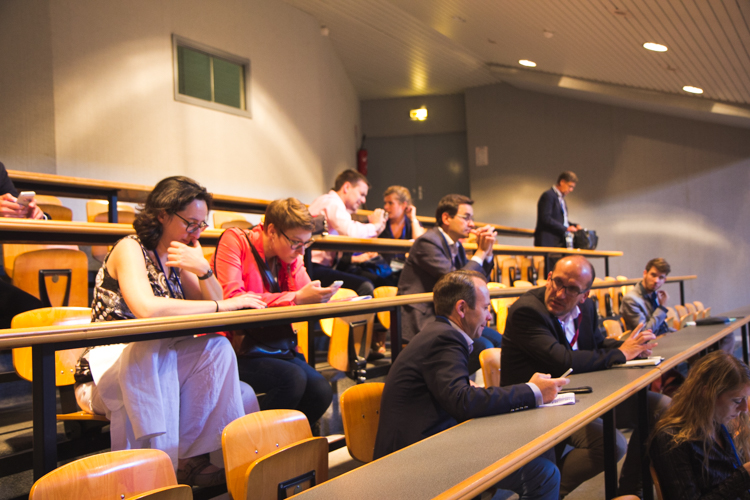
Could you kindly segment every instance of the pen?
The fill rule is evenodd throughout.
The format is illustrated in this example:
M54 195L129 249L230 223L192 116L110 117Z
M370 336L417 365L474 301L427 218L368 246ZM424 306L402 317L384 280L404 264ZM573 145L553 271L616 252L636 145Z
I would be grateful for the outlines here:
M565 378L573 372L573 368L572 367L568 369L560 378Z

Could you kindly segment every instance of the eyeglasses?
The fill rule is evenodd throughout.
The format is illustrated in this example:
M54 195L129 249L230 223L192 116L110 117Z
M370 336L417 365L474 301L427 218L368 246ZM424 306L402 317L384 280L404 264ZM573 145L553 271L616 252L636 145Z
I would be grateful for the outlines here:
M465 214L463 215L456 215L456 217L460 218L468 222L475 220L473 214Z
M208 227L208 224L204 221L196 222L190 221L179 215L179 214L175 213L176 216L186 223L186 231L191 234L200 231L202 231Z
M581 290L577 287L573 286L564 286L562 278L556 277L550 280L554 287L554 288L558 290L563 289L565 292L566 296L577 296L583 293L588 290Z
M280 228L279 232L286 238L290 245L291 250L297 251L303 248L306 249L310 247L314 243L313 239L303 242L297 240L293 240L286 235Z

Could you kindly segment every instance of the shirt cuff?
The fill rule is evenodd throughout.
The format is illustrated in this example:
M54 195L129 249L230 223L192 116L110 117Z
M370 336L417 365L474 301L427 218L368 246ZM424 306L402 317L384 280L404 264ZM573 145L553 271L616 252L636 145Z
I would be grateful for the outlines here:
M471 260L479 264L480 266L483 265L484 261L485 260L481 259L477 256L472 256Z
M528 382L525 384L528 385L532 390L534 394L536 402L536 407L539 407L544 403L542 394L539 388L534 383Z

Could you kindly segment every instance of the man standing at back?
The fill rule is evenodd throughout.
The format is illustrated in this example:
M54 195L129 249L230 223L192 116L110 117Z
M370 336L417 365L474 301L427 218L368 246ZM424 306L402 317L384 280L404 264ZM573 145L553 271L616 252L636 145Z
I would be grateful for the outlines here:
M666 260L662 258L650 259L643 274L643 280L632 288L623 298L620 308L620 314L624 321L627 329L631 330L637 327L639 323L644 323L644 329L651 330L657 336L675 330L669 327L666 321L669 296L667 292L661 288L672 269Z
M335 180L334 188L326 194L319 197L309 207L309 212L314 217L322 214L326 218L329 234L347 236L358 238L376 238L384 228L388 218L383 209L376 209L368 216L369 224L352 220L351 214L355 213L366 200L370 184L363 175L356 171L349 169L340 173ZM374 289L371 281L360 276L335 269L338 258L337 253L330 251L312 251L312 268L310 273L312 280L320 280L323 287L327 287L337 280L343 280L343 287L354 290L360 295L371 295ZM358 256L353 256L352 262L357 263ZM362 256L369 258L368 253Z
M569 367L576 374L602 370L649 353L655 336L648 330L633 335L624 342L606 338L599 327L595 307L588 294L595 277L594 267L582 256L563 257L548 276L546 287L534 289L521 296L511 307L507 320L501 357L502 385L518 383L535 372L549 373L553 376L561 376ZM566 443L575 449L563 456L564 446L558 449L558 466L561 472L561 496L565 496L583 482L603 471L603 425L601 419L596 419L572 434ZM618 495L641 494L641 461L637 422L637 401L634 396L616 407L616 420L618 428L636 428L632 436L620 477ZM670 398L653 392L648 392L648 415L651 425L670 402ZM625 451L625 437L617 433L618 460Z
M449 194L441 199L436 210L436 226L428 230L416 240L411 249L398 283L398 295L404 295L431 292L439 279L449 272L460 269L475 271L487 277L493 268L493 247L495 240L495 231L490 225L476 230L473 217L473 200L465 196L457 194ZM402 337L405 342L410 342L425 325L434 319L435 313L432 303L419 303L403 307L402 326ZM474 371L479 369L478 353L489 347L501 347L502 337L495 331L485 327L481 337L475 343L470 362L470 369ZM472 232L476 234L477 250L471 259L467 259L465 251L459 240L469 237Z
M401 449L471 418L502 414L536 407L553 400L562 386L568 383L568 379L551 379L548 374L535 373L527 382L505 388L494 387L484 388L474 387L470 384L468 362L473 343L479 336L490 315L488 309L490 302L489 293L482 274L463 270L448 273L440 279L434 288L434 302L437 315L414 339L411 345L398 356L387 376L381 403L379 424L374 453L376 459ZM497 483L497 487L517 492L522 500L533 499L558 500L559 472L549 460L539 457Z
M571 171L565 171L559 175L556 185L543 193L538 201L536 226L534 236L534 245L548 247L566 247L566 232L574 233L582 227L570 221L565 197L574 190L578 181L576 174Z

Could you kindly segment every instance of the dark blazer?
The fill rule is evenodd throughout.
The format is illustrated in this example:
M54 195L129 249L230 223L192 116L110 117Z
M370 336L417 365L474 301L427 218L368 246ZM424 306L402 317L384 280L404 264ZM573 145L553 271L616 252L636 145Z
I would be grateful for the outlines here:
M534 246L557 247L565 247L565 235L567 228L564 224L564 217L563 210L554 189L552 188L544 192L539 199L537 207L537 219L534 237ZM569 225L576 224L568 220Z
M440 432L470 418L500 414L535 407L536 401L533 391L526 383L508 388L479 388L470 386L468 364L469 350L465 338L444 317L438 317L416 336L406 349L401 352L392 366L386 379L381 404L379 425L373 458L379 458Z
M558 319L548 312L544 304L545 287L529 291L521 296L510 309L503 338L501 361L502 373L501 380L502 386L528 381L535 372L548 373L553 377L560 377L571 366L576 374L606 369L615 364L626 362L625 356L618 348L623 343L606 337L598 326L594 303L589 299L579 306L581 310L579 330L578 349L572 350Z
M462 244L458 242L458 268L452 260L450 249L446 240L437 227L433 227L417 238L412 246L398 282L398 295L432 292L434 286L442 276L456 269L463 269L477 271L489 277L494 262L486 262L482 265L468 259ZM402 324L402 338L408 343L431 320L435 317L434 309L432 303L423 303L403 307Z

